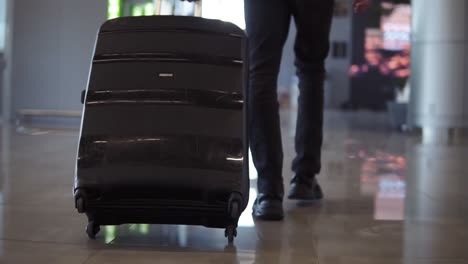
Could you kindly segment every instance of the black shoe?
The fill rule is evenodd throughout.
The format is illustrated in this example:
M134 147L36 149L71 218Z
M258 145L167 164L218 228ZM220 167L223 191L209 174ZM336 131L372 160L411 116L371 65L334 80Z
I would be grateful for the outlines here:
M289 199L298 200L308 200L312 201L317 200L321 200L323 197L323 192L315 177L308 178L302 177L298 177L296 174L291 182L291 185L288 197Z
M282 198L278 196L269 195L260 193L257 197L253 206L253 216L258 219L262 220L277 221L282 220L284 217L282 202Z

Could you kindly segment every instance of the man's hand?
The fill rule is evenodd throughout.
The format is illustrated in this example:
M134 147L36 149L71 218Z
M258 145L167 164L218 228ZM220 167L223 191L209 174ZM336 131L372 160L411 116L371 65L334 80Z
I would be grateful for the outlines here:
M372 0L353 0L354 11L357 13L360 12L366 11L370 6L372 2Z

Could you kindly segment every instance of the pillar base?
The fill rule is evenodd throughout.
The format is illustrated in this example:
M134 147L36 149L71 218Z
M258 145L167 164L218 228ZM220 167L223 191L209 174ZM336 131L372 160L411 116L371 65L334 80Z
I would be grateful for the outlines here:
M467 143L468 141L468 128L446 128L422 127L422 140L423 144L444 144L453 145Z

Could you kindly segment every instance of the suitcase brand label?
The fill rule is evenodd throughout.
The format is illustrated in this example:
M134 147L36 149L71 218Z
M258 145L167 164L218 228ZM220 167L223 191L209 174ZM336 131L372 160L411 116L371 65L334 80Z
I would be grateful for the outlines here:
M172 73L159 73L159 75L158 73L159 77L164 78L170 78L174 77L174 74Z

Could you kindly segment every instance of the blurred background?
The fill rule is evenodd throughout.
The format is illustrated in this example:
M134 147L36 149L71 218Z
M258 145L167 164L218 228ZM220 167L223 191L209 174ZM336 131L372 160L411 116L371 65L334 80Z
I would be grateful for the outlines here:
M163 0L161 4L153 0L63 1L55 0L39 1L17 0L10 12L10 29L6 31L7 8L5 0L1 0L0 23L0 53L2 57L2 72L5 64L5 39L8 37L10 65L7 80L1 81L3 119L16 119L22 117L26 110L43 110L64 111L61 116L77 116L72 111L81 111L80 92L85 89L93 47L98 27L104 20L125 16L154 15L157 11L162 14L194 15L194 3L171 0ZM410 91L409 78L410 74L411 26L412 10L408 0L388 1L376 0L370 12L355 16L349 0L337 0L332 31L330 56L327 62L326 99L326 109L353 111L359 110L390 111L389 119L395 127L405 123ZM295 26L292 22L290 36L285 46L278 88L281 105L285 107L295 107L297 95L297 82L293 63L294 59L293 49ZM204 0L202 6L202 17L219 19L235 23L244 29L243 0ZM37 112L36 118L44 117ZM55 117L60 118L61 114L57 112Z
M250 215L250 205L241 218L238 238L235 247L225 247L223 231L209 230L202 227L131 225L105 227L96 241L88 241L83 231L85 217L78 215L73 207L72 188L82 105L80 101L81 93L86 87L98 28L105 20L124 16L173 15L194 15L194 4L173 0L0 0L0 263L152 263L156 258L163 263L262 263L395 264L455 264L468 263L466 248L468 241L468 171L464 163L468 160L467 128L468 122L468 0L374 0L370 11L355 15L350 0L336 0L325 86L325 133L320 181L327 196L322 204L304 204L285 201L286 220L278 223L255 222ZM293 49L295 26L293 22L285 45L278 87L285 157L284 168L285 188L289 188L290 166L294 155L294 138L298 91ZM244 29L243 0L203 0L202 17L229 21ZM256 172L251 163L251 204L256 194Z

